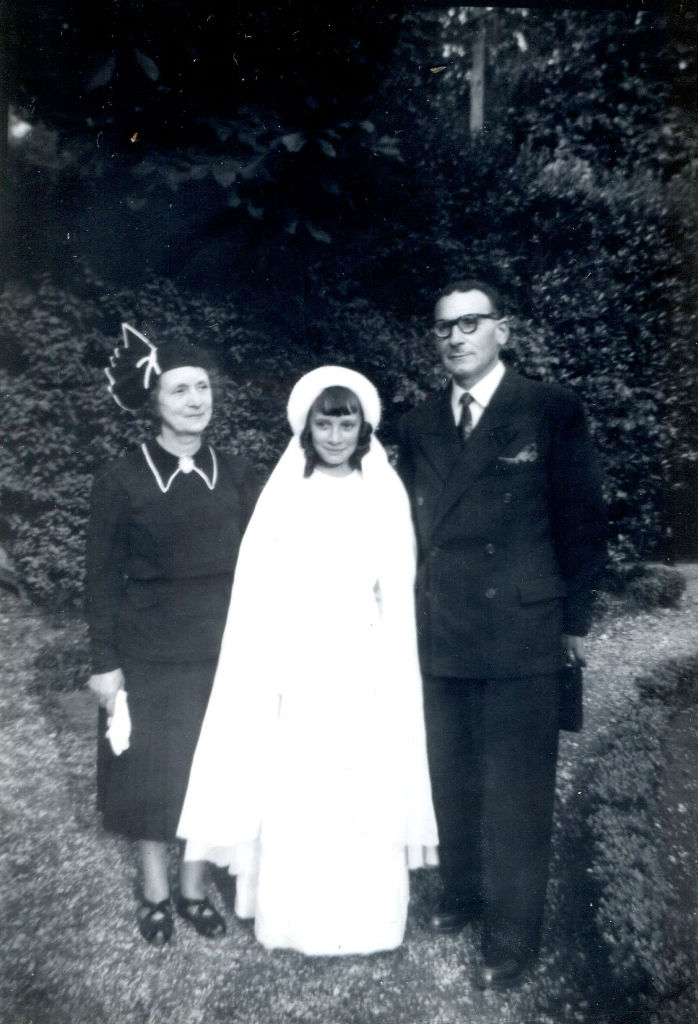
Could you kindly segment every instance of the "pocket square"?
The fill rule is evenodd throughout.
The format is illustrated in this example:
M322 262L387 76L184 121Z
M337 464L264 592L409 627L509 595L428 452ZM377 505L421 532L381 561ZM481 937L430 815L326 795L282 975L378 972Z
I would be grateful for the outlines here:
M537 443L533 442L525 446L513 457L508 457L500 456L497 460L505 463L512 464L535 462L538 457Z

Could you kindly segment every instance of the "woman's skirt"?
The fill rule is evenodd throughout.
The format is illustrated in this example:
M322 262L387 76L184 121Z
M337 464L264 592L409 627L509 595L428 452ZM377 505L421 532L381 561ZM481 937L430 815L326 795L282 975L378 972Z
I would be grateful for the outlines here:
M117 757L105 738L106 714L100 711L98 747L97 800L106 829L136 839L166 841L174 838L187 786L191 765L216 668L216 659L190 663L164 663L124 659L123 667L131 724L130 746Z

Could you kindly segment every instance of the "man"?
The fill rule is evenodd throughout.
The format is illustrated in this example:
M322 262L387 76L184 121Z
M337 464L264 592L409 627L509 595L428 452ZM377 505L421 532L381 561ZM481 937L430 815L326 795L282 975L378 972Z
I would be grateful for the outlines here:
M404 416L399 426L399 469L411 497L420 551L417 585L417 607L430 767L439 834L443 896L430 921L437 932L458 932L471 920L482 919L482 956L473 979L479 988L505 988L517 983L538 955L548 870L558 736L559 671L567 659L583 662L582 637L588 629L593 590L604 563L606 521L599 479L580 401L566 389L525 379L503 365L499 356L510 334L498 292L480 281L461 281L447 288L437 300L433 330L440 358L451 379L448 390Z

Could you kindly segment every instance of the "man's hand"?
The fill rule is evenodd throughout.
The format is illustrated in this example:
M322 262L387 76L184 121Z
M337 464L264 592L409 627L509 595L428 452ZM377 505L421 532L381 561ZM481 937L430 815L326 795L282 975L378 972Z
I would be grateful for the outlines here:
M101 706L105 708L109 716L113 715L115 698L118 691L124 687L125 681L123 671L119 668L107 672L94 674L88 679L87 686L97 697Z
M586 661L584 654L583 638L578 636L563 633L562 640L563 651L568 662L575 665L586 666Z

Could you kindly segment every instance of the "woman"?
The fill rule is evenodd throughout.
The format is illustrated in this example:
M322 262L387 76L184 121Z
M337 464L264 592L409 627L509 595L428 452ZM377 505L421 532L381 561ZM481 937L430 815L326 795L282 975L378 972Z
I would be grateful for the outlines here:
M403 939L408 903L408 862L417 867L437 841L427 769L413 607L414 542L407 496L373 431L381 419L378 393L363 375L340 367L321 367L304 376L294 387L288 405L288 418L294 435L263 491L243 541L214 688L194 760L178 834L188 840L185 858L212 860L237 875L236 910L239 917L254 917L256 937L268 948L286 947L311 955L366 953L395 948Z
M258 493L253 471L243 459L222 454L201 441L212 414L211 361L206 352L188 344L169 342L156 346L124 323L124 345L116 350L108 374L111 393L121 407L134 411L149 402L159 428L156 437L102 469L94 480L88 536L86 608L94 670L88 684L103 706L98 766L98 800L106 828L139 841L144 895L137 915L140 932L149 944L164 945L172 936L173 924L168 881L167 844L175 835L191 762L214 675L239 545ZM177 911L203 935L211 937L225 933L224 920L204 896L204 863L182 863ZM114 736L124 715L130 717L130 738ZM111 750L102 732L106 715L111 716Z

